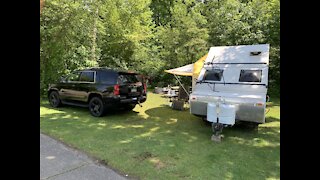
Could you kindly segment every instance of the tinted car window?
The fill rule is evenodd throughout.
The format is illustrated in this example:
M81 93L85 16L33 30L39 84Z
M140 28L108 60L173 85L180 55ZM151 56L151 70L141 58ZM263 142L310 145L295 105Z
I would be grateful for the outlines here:
M80 79L80 81L85 82L94 82L94 72L92 71L93 72L87 71L89 72L84 71L86 72L81 72Z
M137 76L136 74L136 79L137 77L138 81L145 83L146 80L145 79L143 76L144 75L139 74Z
M97 79L100 83L107 84L115 84L117 83L117 79L118 75L117 73L108 71L98 71L97 74Z
M220 81L223 73L223 70L219 69L211 69L213 70L208 70L205 72L203 80L219 81Z
M239 82L261 82L261 80L262 70L241 70L240 75Z
M74 72L70 74L66 79L68 82L71 81L79 81L79 78L80 72Z
M136 76L135 74L119 74L118 81L120 84L134 83L139 82L139 81Z

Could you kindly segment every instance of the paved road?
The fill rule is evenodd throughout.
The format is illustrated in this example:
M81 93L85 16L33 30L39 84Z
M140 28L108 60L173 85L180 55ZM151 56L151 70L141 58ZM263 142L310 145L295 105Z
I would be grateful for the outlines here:
M127 179L118 174L114 171L106 167L95 162L86 155L82 153L70 148L55 140L47 136L40 133L40 179L59 180L112 180L123 180Z

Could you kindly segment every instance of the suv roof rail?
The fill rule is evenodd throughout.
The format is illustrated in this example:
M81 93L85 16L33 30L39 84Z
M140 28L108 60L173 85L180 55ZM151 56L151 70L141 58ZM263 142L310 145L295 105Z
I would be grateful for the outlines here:
M131 70L126 70L121 68L117 68L103 67L90 67L88 68L78 69L74 71L78 71L93 70L109 70L123 73L136 74L140 74L135 71Z

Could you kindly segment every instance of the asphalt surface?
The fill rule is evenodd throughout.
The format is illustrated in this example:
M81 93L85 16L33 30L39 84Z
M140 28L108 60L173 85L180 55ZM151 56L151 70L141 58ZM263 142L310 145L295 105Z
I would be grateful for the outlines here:
M121 180L125 180L126 178L118 174L114 171L102 165L90 158L85 154L66 146L59 142L45 135L40 133L40 179L59 180Z

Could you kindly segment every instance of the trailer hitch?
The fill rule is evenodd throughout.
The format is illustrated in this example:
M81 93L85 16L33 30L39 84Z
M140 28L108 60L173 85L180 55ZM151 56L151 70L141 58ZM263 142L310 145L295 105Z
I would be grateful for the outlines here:
M223 137L224 136L220 133L222 133L223 125L224 124L222 124L218 122L219 123L212 123L212 128L213 134L211 138L211 140L217 142L221 142L221 140Z

